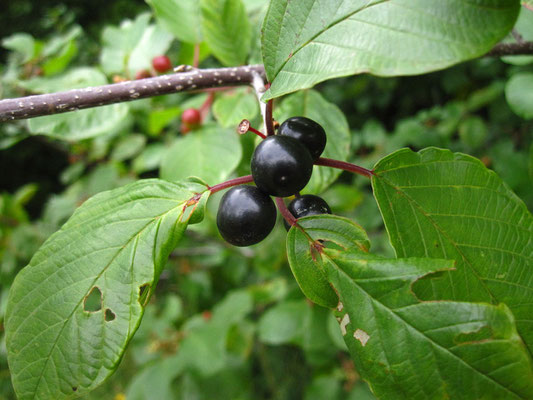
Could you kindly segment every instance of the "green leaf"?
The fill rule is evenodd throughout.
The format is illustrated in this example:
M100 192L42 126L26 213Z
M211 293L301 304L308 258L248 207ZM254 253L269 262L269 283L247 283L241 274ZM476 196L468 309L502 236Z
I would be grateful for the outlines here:
M421 257L444 258L456 261L456 270L420 281L416 286L417 296L426 299L446 299L464 301L480 301L506 304L514 314L518 331L531 352L533 352L533 324L530 305L533 301L533 289L530 271L533 258L533 217L522 202L495 173L489 170L478 160L467 155L434 148L429 148L416 153L408 149L400 150L384 158L376 165L372 182L375 197L378 203L392 244L398 257Z
M244 119L252 120L259 112L258 102L255 94L246 88L239 88L232 92L218 96L213 104L213 113L215 117L222 126L236 128L240 122Z
M263 343L274 345L289 344L293 344L301 346L308 354L328 352L336 352L336 349L328 331L328 323L332 318L335 325L335 320L329 310L321 307L315 307L303 298L298 300L290 300L282 302L274 306L261 316L258 326L258 332L259 340ZM338 332L338 326L335 327Z
M157 25L149 25L150 15L146 13L140 15L133 21L126 20L119 28L111 26L105 28L102 35L103 47L100 57L100 61L102 68L106 74L121 73L129 73L129 75L134 76L136 72L146 69L151 69L151 61L154 56L165 54L170 46L172 39L172 35Z
M173 38L169 33L157 25L150 25L145 30L142 36L136 46L131 52L129 56L128 67L130 72L139 71L144 69L149 70L152 68L152 59L157 56L165 54L169 48Z
M173 107L161 109L151 110L148 117L148 124L147 128L149 133L154 136L158 135L163 129L167 125L174 120L178 118L182 111L181 107Z
M273 84L265 96L265 100L298 90L311 87L317 83L331 78L361 73L369 73L381 76L414 75L445 68L449 66L484 54L510 31L516 20L520 6L516 0L481 0L474 2L466 0L315 0L300 1L272 0L263 25L262 52L268 79Z
M119 73L125 72L128 65L129 55L141 39L149 23L150 18L150 14L145 13L138 16L134 21L128 20L123 21L120 27L110 26L106 27L102 33L102 51L100 55L100 63L103 69L106 74ZM136 71L129 71L134 73Z
M188 212L188 200L206 188L198 185L166 182L154 179L136 182L118 189L98 194L84 203L58 232L51 236L33 257L29 265L18 274L10 291L6 319L6 342L13 383L19 399L62 399L89 392L116 370L126 346L138 327L147 301L153 291L168 256L182 235L190 218L195 216L198 203Z
M118 132L125 122L129 113L129 106L123 103L116 104L73 112L35 118L28 120L28 128L32 134L36 135L40 134L64 140L73 141L95 137L100 135Z
M481 117L477 116L471 116L461 122L459 126L459 136L462 142L466 145L471 148L476 149L481 146L484 142L486 138L488 131L487 127L484 121Z
M35 77L31 79L17 82L19 86L34 93L47 93L63 91L67 88L70 89L77 89L86 88L92 86L97 86L107 84L107 79L97 68L83 67L78 67L80 68L73 69L60 76L52 77Z
M193 44L202 42L201 24L200 1L196 0L145 0L152 8L159 24L181 41Z
M167 151L162 160L160 174L162 179L173 181L182 180L191 176L199 177L211 185L218 183L229 176L239 163L242 155L242 150L238 135L235 130L230 130L211 125L203 127L199 130L190 132L186 137L176 139L174 143Z
M23 56L22 63L26 63L36 56L36 44L34 38L30 34L24 33L17 33L3 39L1 43L3 47L8 49L19 53Z
M290 267L303 293L312 301L325 307L333 308L337 306L338 296L331 287L327 279L324 265L320 255L321 244L318 239L326 239L347 251L354 249L359 249L363 251L368 251L369 243L366 233L359 225L345 218L331 215L318 215L299 219L298 223L303 229L292 226L287 235L287 255Z
M42 68L45 75L52 75L63 71L74 57L77 54L78 48L75 40L82 34L82 30L79 26L75 26L63 35L55 37L44 46L42 52L42 56L48 58L42 65Z
M165 150L165 146L161 143L151 143L143 150L141 154L134 159L132 163L132 168L135 173L139 174L147 171L154 170L158 168L160 164Z
M202 17L202 27L205 40L215 56L218 59L226 66L235 66L243 64L246 60L251 47L251 27L247 17L245 8L241 0L200 0Z
M285 119L295 116L302 116L307 117L321 124L325 130L327 137L327 143L322 157L325 157L345 161L349 155L350 145L350 132L347 120L341 110L334 104L325 99L319 92L312 90L302 91L287 97L276 111L275 117L282 123ZM325 167L314 166L312 176L310 181L303 192L308 193L319 193L325 190L331 183L335 181L342 171L337 169Z
M517 73L512 76L507 83L505 90L506 99L510 107L516 114L525 119L533 119L533 73Z
M42 63L42 67L43 73L47 76L57 74L63 71L67 67L70 62L76 55L78 51L78 48L75 41L73 40L66 44L61 53L56 57L51 58Z
M423 276L452 268L453 262L444 260L418 259L385 259L357 251L350 252L327 249L324 252L329 280L339 295L340 302L336 313L344 339L355 362L357 370L370 385L377 398L384 399L493 399L524 399L533 397L533 372L527 350L517 334L512 313L504 304L494 305L444 301L419 302L412 290L412 284Z
M129 134L117 142L110 156L111 160L119 161L123 161L131 158L135 156L140 153L145 146L146 142L146 137L141 134Z

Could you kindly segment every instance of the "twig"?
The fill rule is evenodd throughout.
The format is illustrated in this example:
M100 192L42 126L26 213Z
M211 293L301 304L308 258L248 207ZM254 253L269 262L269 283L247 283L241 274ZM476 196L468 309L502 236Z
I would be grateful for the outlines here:
M276 196L275 201L277 207L283 217L291 227L297 225L297 223L296 219L288 209L284 202L282 198Z
M150 78L128 81L96 87L92 87L55 93L0 100L0 122L4 122L72 111L134 100L166 94L230 86L253 85L259 98L266 91L265 85L266 77L263 65L251 65L232 68L200 69L185 70L181 72ZM499 43L485 56L528 55L533 55L533 42L527 41L516 43ZM270 134L273 129L269 126L271 120L268 115L266 103L260 102L262 115L265 121L264 131ZM259 77L254 84L254 76Z
M253 182L253 179L251 175L248 175L236 178L220 183L211 187L208 187L208 190L213 194L217 192L225 189L231 187L239 185Z
M497 56L495 57L514 55L533 55L533 42L528 42L525 41L517 43L500 43L493 47L494 48L485 55L489 56Z
M370 178L374 175L373 171L372 171L360 166L346 162L338 160L320 157L314 164L321 166L326 166L335 168L340 169L351 172Z
M203 70L193 69L192 71L182 72L138 80L128 81L119 83L49 94L37 95L20 98L0 100L0 122L22 119L54 114L140 99L165 94L224 86L233 86L250 85L255 76L259 76L259 79L265 79L264 69L262 65L255 65L232 68L208 69Z

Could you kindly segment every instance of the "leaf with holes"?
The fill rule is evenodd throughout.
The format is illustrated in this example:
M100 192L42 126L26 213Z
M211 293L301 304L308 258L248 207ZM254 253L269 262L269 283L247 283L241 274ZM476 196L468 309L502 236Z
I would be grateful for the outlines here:
M488 51L512 29L521 6L517 0L445 0L310 0L304 1L272 0L263 24L262 51L267 76L272 85L264 98L272 98L301 89L308 88L327 79L366 72L381 76L415 75L444 68L457 63L480 56Z
M208 193L202 185L187 183L171 183L153 179L136 182L121 188L99 194L88 200L80 207L60 230L50 237L16 278L10 290L6 315L6 340L8 359L14 387L19 399L63 399L84 393L93 389L115 371L127 344L140 324L145 305L153 290L168 256L182 235L187 223L200 220ZM201 192L206 192L195 201L188 201Z
M444 299L464 301L481 301L506 304L514 314L518 331L531 352L533 352L533 322L531 318L531 305L533 301L533 218L525 205L494 172L487 169L479 160L466 155L435 148L429 148L416 153L408 149L400 150L384 158L376 165L372 182L375 197L379 205L391 242L399 257L428 257L456 260L456 270L422 280L415 285L417 295L425 299Z
M356 248L366 252L369 247L369 242L365 231L357 224L345 218L332 215L316 215L298 219L298 223L303 229L292 226L287 235L287 254L290 267L303 293L312 301L325 307L334 308L338 302L337 295L328 282L322 261L319 255L323 245L317 239L327 239L337 244L347 251Z
M350 145L350 132L348 123L343 113L335 104L328 101L318 92L314 90L308 90L299 92L287 97L283 102L280 107L276 107L275 116L281 123L287 118L295 116L303 116L312 119L322 125L327 135L327 142L322 157L330 158L345 161L349 155ZM314 166L312 175L309 182L303 191L305 193L319 193L325 190L329 185L335 181L342 171L338 169Z
M533 372L528 352L516 331L513 315L504 304L493 306L488 304L444 301L420 302L413 293L412 286L415 281L426 275L448 270L453 266L453 262L445 260L417 259L385 259L362 252L347 252L325 248L323 255L329 280L339 295L339 303L336 313L344 339L363 379L367 380L376 396L381 399L527 399L533 397Z
M454 261L423 258L387 259L367 253L369 243L363 230L350 220L332 215L321 215L299 219L300 228L294 227L289 231L287 242L290 262L292 253L307 262L299 264L300 276L295 273L305 295L323 293L326 286L335 294L336 314L343 337L362 377L369 382L379 399L408 399L449 398L453 399L496 398L524 399L533 396L533 372L529 355L517 332L513 315L505 305L494 306L487 304L445 301L422 302L413 293L413 283L428 275L437 275L454 268ZM320 270L323 286L314 285L314 290L305 290L312 280L308 275L314 276ZM311 256L308 250L311 246L314 250ZM468 395L463 395L466 387Z

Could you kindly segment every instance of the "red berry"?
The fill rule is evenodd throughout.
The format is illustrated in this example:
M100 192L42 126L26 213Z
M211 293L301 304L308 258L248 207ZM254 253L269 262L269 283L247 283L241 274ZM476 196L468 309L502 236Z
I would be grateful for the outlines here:
M172 68L172 65L170 59L165 55L159 55L161 56L157 56L152 59L152 65L154 69L158 72L162 73L166 72Z
M136 80L148 78L152 77L152 74L147 70L141 70L136 73L135 78Z
M184 110L181 117L182 122L190 127L196 126L200 124L202 119L202 118L201 114L199 110L194 108L191 108Z

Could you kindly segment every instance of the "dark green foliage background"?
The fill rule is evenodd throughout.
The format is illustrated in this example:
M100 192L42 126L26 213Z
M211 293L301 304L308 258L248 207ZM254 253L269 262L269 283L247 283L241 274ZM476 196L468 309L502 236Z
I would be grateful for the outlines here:
M204 222L190 228L171 257L145 313L145 318L116 373L101 387L84 398L99 399L143 398L149 393L172 394L173 398L230 399L373 399L354 369L331 313L306 301L292 276L284 253L285 231L281 222L263 243L243 250L226 245L220 238L214 224L219 193L209 203ZM401 147L420 149L433 145L472 155L497 172L532 211L533 207L533 121L520 118L509 107L503 90L510 76L531 70L531 66L506 64L497 58L481 58L442 71L414 77L380 78L367 75L331 80L314 88L328 101L340 107L349 123L351 138L350 161L370 169L382 157ZM9 147L10 137L28 134L25 123L0 128L0 269L0 399L14 399L7 366L3 322L7 292L16 273L27 264L39 246L66 221L75 208L92 195L141 178L157 176L158 150L179 138L179 115L184 108L202 105L205 95L179 94L131 103L131 114L123 127L107 137L68 142L42 136L29 137ZM40 2L22 1L9 2L0 17L0 39L16 32L27 32L46 42L68 31L74 24L82 26L77 55L70 61L70 67L96 65L101 49L100 33L109 24L118 25L126 17L133 18L150 8L142 1ZM370 235L375 254L394 256L367 179L342 172L337 182L322 194L336 214L356 220ZM29 94L11 79L14 72L21 81L32 77L31 66L21 64L14 53L3 49L0 58L0 98ZM248 297L250 304L222 336L209 326L221 303L234 308L232 295ZM240 137L244 155L236 170L238 175L248 174L254 137ZM190 47L173 42L167 53L176 65L191 62ZM165 362L171 365L178 349L191 352L198 360L167 368ZM198 344L186 340L188 332L202 331ZM212 56L202 60L201 67L220 66ZM254 110L250 118L257 127L260 122ZM205 348L206 344L215 342L223 349ZM137 144L127 140L131 133L137 134ZM153 149L154 159L149 158L148 146ZM166 117L169 123L156 123ZM214 356L219 366L212 367ZM277 100L276 109L284 107ZM111 83L112 73L105 77Z

